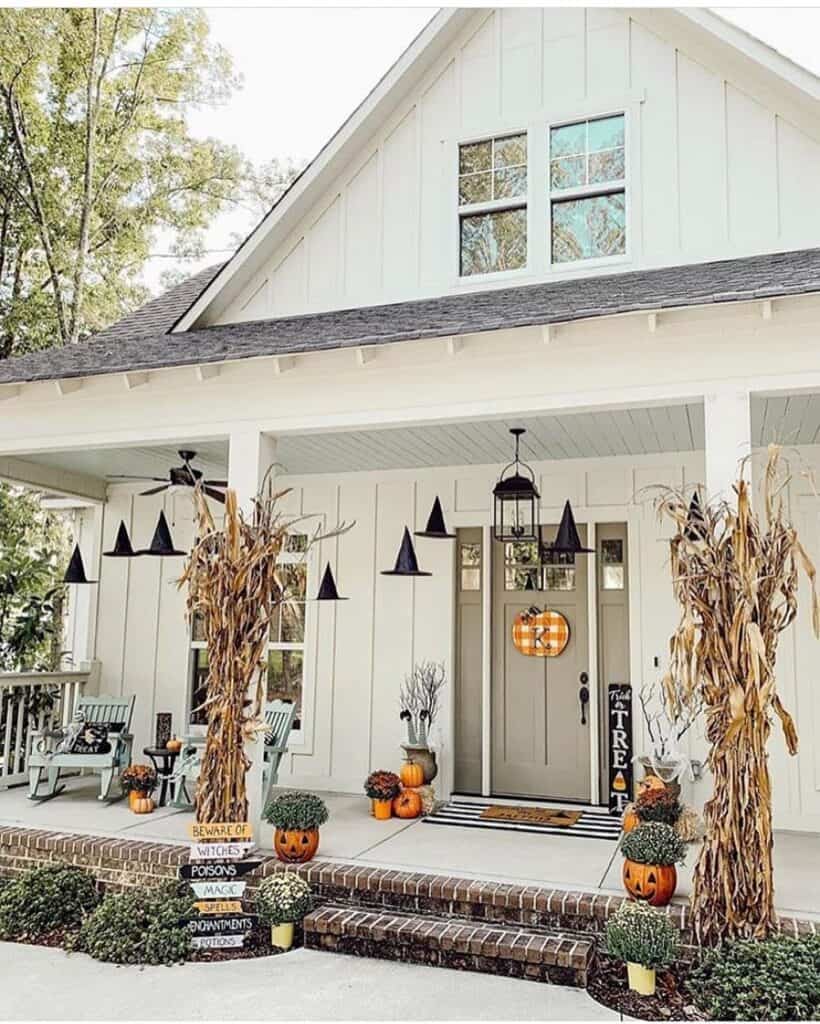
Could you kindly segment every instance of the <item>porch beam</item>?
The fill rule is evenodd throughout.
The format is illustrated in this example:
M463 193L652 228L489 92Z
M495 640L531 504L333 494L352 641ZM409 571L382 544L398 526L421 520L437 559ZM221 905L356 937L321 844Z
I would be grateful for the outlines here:
M294 368L296 364L296 359L292 356L276 356L273 363L274 374L278 376Z
M722 499L732 503L735 497L733 486L741 471L741 462L751 453L751 427L750 396L747 390L728 389L704 394L706 491L708 500ZM743 475L747 480L749 476L748 459L743 464Z
M148 384L149 380L149 373L147 372L127 372L123 374L123 382L126 389L130 391Z
M463 339L457 337L452 336L444 338L447 352L450 357L456 356L463 349Z
M78 391L84 386L84 379L80 377L74 378L56 379L55 385L58 396L63 397Z
M200 364L195 367L195 374L199 383L204 383L219 376L221 371L221 364Z
M362 346L358 346L355 350L356 356L356 362L359 367L363 367L377 358L373 348L366 348Z
M0 478L35 490L53 493L68 497L76 497L90 500L95 503L105 502L107 486L105 481L98 477L32 462L16 457L0 457Z
M773 299L766 299L761 304L760 311L762 320L768 321L772 319L773 315Z
M647 326L649 333L653 334L656 333L658 325L658 314L655 312L650 312L647 317Z

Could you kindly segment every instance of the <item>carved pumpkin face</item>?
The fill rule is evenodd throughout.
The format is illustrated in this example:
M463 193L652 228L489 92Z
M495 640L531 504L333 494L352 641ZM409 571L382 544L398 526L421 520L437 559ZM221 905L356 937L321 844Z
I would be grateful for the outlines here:
M676 869L674 865L665 866L641 864L625 858L623 870L623 882L628 893L635 899L644 901L655 907L664 906L669 903L675 891L677 880Z
M393 811L397 817L409 819L418 817L422 809L422 801L418 792L412 789L405 789L393 800Z
M304 830L287 830L276 828L274 836L274 849L278 858L285 863L303 863L312 859L317 851L319 843L319 830L316 828Z

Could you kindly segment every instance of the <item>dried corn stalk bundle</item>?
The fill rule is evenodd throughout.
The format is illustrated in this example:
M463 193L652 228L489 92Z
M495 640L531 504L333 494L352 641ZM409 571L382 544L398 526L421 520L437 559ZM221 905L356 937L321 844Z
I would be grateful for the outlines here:
M820 607L815 589L815 570L787 517L782 496L791 476L777 446L770 446L762 487L762 516L751 508L749 486L741 477L735 486L737 506L720 501L697 507L679 492L665 491L657 503L661 515L671 518L677 528L670 547L674 593L681 607L681 620L670 642L671 660L663 691L672 711L703 702L714 793L704 808L705 838L695 871L692 901L693 926L699 941L707 944L734 937L765 937L775 926L772 859L771 791L767 749L773 713L778 715L790 754L796 754L798 739L794 723L776 691L775 660L779 635L794 619L797 612L798 569L802 568L810 581L814 632L820 636Z
M207 733L196 798L197 822L240 822L248 819L246 775L251 763L245 752L245 744L264 732L263 709L266 653L271 621L278 607L290 601L278 561L290 531L298 521L279 510L279 501L288 491L275 494L263 485L263 493L254 499L252 514L247 518L239 508L235 491L227 490L223 524L217 525L200 487L194 493L198 534L178 585L187 585L187 613L202 620L208 655L207 699L202 706L207 710ZM307 550L318 541L344 533L349 527L342 526L328 533L314 532L307 540Z

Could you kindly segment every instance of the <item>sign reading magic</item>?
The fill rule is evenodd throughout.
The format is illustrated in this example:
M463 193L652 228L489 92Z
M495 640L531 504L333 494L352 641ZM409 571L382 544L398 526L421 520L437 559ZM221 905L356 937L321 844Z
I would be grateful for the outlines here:
M612 815L622 815L626 805L632 798L633 784L632 696L632 687L628 684L610 684L608 689L609 739L609 810Z

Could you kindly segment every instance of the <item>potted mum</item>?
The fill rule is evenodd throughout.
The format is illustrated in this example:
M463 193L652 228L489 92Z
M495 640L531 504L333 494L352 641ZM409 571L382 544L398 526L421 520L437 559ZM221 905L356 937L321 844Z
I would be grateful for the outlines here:
M399 776L390 771L378 770L370 774L365 783L365 791L367 795L373 802L373 813L377 819L386 820L392 817L392 802L401 790L401 784Z
M307 882L300 876L292 872L283 872L264 879L259 886L256 897L256 908L260 919L271 926L271 944L285 950L290 949L293 943L294 924L301 921L311 908L311 890Z
M648 822L640 825L625 835L622 844L622 852L624 856L623 880L627 892L636 899L645 901L656 907L668 904L675 892L677 881L676 863L683 863L685 856L685 844L670 825L660 822Z
M674 791L667 787L646 789L640 792L634 803L624 816L623 827L625 832L630 832L640 824L653 821L675 826L682 812L682 807Z
M270 802L264 812L264 819L274 826L274 849L279 859L286 863L302 863L311 860L317 851L319 843L319 827L328 820L329 814L326 804L319 796L308 792L285 792Z
M655 993L656 968L667 966L676 956L679 944L679 936L675 927L665 914L644 903L625 901L608 922L606 930L606 951L626 963L630 989L641 995L650 996Z
M136 764L128 767L120 774L120 785L123 792L128 794L130 810L135 813L150 813L155 808L151 796L157 784L157 773L153 767L143 764Z

